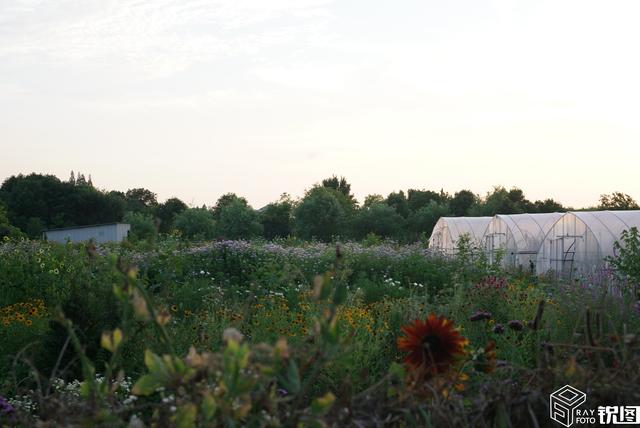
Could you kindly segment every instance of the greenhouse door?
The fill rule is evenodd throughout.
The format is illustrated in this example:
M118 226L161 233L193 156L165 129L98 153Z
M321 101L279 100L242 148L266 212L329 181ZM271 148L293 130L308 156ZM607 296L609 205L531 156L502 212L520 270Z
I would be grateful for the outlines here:
M550 254L550 260L552 268L554 269L557 275L567 279L571 279L573 271L576 246L576 236L559 236L550 242L551 249Z

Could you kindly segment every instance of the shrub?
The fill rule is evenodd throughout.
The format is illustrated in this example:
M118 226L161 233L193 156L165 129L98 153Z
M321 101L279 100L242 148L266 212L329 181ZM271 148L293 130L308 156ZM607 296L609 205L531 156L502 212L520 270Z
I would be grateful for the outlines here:
M215 231L215 222L211 213L204 209L194 208L190 209L187 209L176 215L173 223L175 228L180 231L183 237L196 240L210 239L214 237Z

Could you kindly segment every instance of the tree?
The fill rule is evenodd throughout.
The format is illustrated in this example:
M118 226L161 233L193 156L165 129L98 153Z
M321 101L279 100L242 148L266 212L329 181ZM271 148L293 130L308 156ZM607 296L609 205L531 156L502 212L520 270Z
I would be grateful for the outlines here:
M249 206L248 202L246 198L237 196L235 193L228 193L221 196L211 210L215 220L218 221L222 212L224 208L238 201L242 204L247 207Z
M566 212L567 210L562 204L557 202L552 199L546 199L542 201L537 199L534 203L534 208L535 206L534 212L541 213Z
M468 215L471 208L478 203L478 198L472 191L468 190L462 190L455 193L452 199L450 200L449 205L451 212L454 216L464 216Z
M182 233L182 236L188 239L195 239L200 240L213 238L215 233L215 222L211 213L205 209L197 208L188 208L176 214L173 223L174 227Z
M637 203L630 195L620 192L614 192L610 194L604 194L600 196L600 204L599 208L605 210L635 210L640 209Z
M475 208L471 210L471 215L479 215L492 216L498 214L517 214L526 212L531 210L532 205L529 201L525 199L522 190L515 188L508 191L502 186L495 186L493 191L488 193L484 201Z
M408 220L408 227L411 240L418 240L423 236L427 236L431 234L436 223L441 216L446 216L449 211L449 207L445 204L431 200L428 205L411 214Z
M238 198L219 207L218 216L216 227L216 234L221 237L228 239L248 239L256 237L262 234L262 227L257 212L250 207L243 198Z
M385 200L383 196L379 194L372 194L366 196L363 204L363 208L372 206L372 205L380 203L385 203Z
M157 235L157 230L152 215L139 212L128 212L124 217L124 222L131 225L129 236L129 239L133 241L138 241L145 240L148 242L155 242Z
M185 211L188 207L184 202L177 198L173 197L166 200L165 202L160 204L156 207L155 214L159 221L159 231L162 233L168 233L172 228L177 215Z
M9 220L6 212L6 208L0 202L0 240L6 236L12 238L19 238L25 235L17 228L13 226L9 223Z
M386 201L387 205L393 207L398 214L405 218L409 216L409 209L407 199L404 192L401 190L398 192L393 192L388 195Z
M111 193L107 194L89 186L75 185L69 181L64 182L51 175L30 174L26 176L22 175L13 176L5 180L0 189L0 197L4 202L10 223L27 232L31 237L36 238L40 236L41 229L46 228L74 226L121 221L124 211L124 203L122 199L112 197Z
M398 236L405 222L404 218L396 212L394 208L387 205L383 202L375 202L359 210L356 214L353 221L353 226L354 234L357 239L361 239L371 233L381 237L391 237Z
M76 183L74 172L73 169L70 174L70 177L68 182L72 185L75 185Z
M435 201L437 203L443 203L447 202L447 195L440 191L440 193L428 190L423 190L409 189L407 195L407 202L409 211L415 212L428 205L431 201Z
M87 182L84 175L82 173L78 172L77 177L75 184L78 186L82 186L87 185Z
M322 180L322 186L328 188L335 190L343 194L349 204L355 207L357 203L354 196L351 192L351 185L347 181L345 177L339 177L335 176Z
M348 212L345 207L345 197L343 193L332 188L320 186L316 186L306 192L305 196L299 204L294 213L295 223L294 228L296 235L304 239L318 239L329 243L333 238L344 234L345 230L345 226L348 219Z
M637 227L631 227L630 229L622 231L619 241L614 242L614 257L607 257L607 261L616 269L619 276L628 276L636 285L640 284L640 234ZM637 297L640 299L640 295Z
M127 210L137 212L151 213L154 208L158 205L156 194L149 190L144 188L133 188L135 189L130 189L125 193L125 197L127 204Z
M289 236L292 232L292 217L294 204L289 195L285 193L280 197L279 201L271 203L264 207L260 212L260 220L263 227L263 232L265 237L270 240L276 238Z

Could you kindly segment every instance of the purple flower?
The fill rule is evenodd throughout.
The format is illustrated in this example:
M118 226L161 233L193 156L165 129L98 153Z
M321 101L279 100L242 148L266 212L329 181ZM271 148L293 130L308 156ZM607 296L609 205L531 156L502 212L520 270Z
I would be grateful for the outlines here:
M503 325L501 324L495 324L495 325L492 330L494 334L503 334L505 330Z
M477 310L470 318L470 321L474 322L475 321L486 320L491 319L492 315L490 312Z
M516 331L521 331L524 329L524 325L521 321L517 320L512 320L508 322L508 327Z
M2 396L0 396L0 422L7 421L13 421L15 414L15 408Z

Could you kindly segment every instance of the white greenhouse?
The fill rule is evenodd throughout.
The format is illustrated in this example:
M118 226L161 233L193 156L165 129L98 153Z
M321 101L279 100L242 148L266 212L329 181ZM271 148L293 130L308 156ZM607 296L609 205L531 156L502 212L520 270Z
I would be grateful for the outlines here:
M498 254L502 253L502 265L509 268L518 267L525 269L530 269L532 264L535 266L540 246L551 227L564 215L560 213L541 213L539 214L499 214L493 217L487 228L483 238L483 244L489 261L493 263L497 260Z
M456 253L458 242L462 235L468 235L471 245L477 246L481 245L483 235L488 225L491 221L492 217L441 217L435 225L429 240L429 248L450 255Z
M572 212L567 213L550 229L541 246L537 255L537 273L541 274L553 271L559 276L570 278L591 273L606 264L605 257L614 255L614 243L618 241L622 232L633 227L640 228L640 210L633 211L594 211Z

